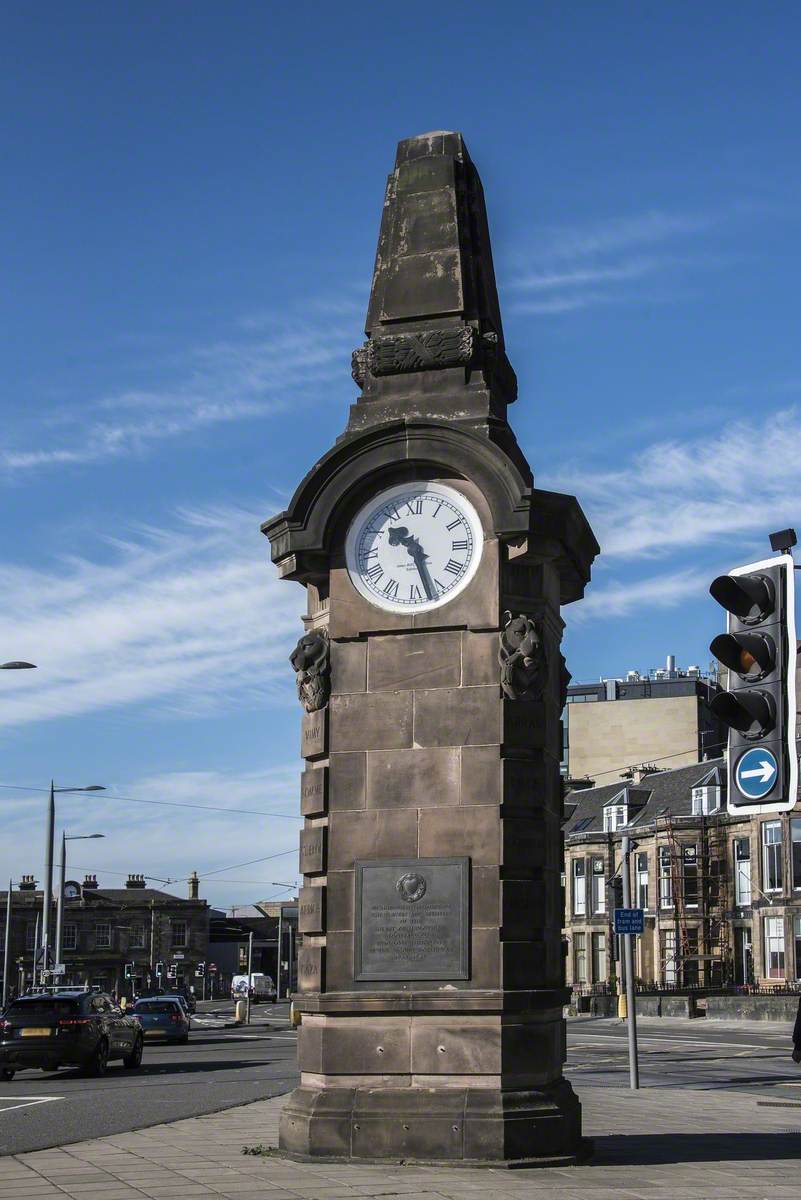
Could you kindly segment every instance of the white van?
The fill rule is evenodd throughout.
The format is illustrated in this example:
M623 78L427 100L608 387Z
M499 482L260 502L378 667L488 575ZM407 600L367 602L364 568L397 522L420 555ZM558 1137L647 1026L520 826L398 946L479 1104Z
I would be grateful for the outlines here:
M252 973L249 978L247 974L237 975L232 976L231 997L233 1001L250 998L253 1004L268 1001L276 1003L276 990L274 982L270 976L263 973Z

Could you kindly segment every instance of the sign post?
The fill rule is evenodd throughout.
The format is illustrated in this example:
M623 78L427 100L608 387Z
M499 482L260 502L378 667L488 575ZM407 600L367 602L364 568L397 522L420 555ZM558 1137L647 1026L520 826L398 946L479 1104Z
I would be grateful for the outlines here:
M633 933L629 931L622 931L623 935L626 976L627 1016L627 1027L629 1058L630 1086L633 1090L639 1089L639 1078L634 979ZM629 861L631 852L629 835L622 835L622 871L624 908L615 912L616 930L619 918L639 913L639 932L642 932L642 910L631 910L631 895ZM621 923L625 925L631 924L627 919Z

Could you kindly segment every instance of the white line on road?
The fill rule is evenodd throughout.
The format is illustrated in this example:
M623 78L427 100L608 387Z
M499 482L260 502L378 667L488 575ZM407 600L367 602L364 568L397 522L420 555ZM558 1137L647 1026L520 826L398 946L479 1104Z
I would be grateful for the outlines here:
M46 1103L66 1099L62 1096L44 1096L9 1105L5 1103L7 1099L15 1099L11 1097L0 1097L0 1115L14 1110Z

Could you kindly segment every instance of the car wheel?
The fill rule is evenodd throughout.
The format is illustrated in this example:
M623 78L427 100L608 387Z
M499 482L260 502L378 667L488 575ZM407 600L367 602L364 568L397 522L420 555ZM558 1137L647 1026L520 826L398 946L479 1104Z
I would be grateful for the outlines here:
M0 1077L4 1081L8 1082L12 1081L15 1075L15 1069L8 1067L0 1068Z
M138 1068L141 1064L143 1053L143 1038L141 1035L137 1037L133 1047L131 1053L123 1058L123 1064L125 1068L132 1069Z
M88 1073L94 1076L101 1076L105 1074L107 1068L109 1048L106 1039L101 1037L94 1051L85 1068Z

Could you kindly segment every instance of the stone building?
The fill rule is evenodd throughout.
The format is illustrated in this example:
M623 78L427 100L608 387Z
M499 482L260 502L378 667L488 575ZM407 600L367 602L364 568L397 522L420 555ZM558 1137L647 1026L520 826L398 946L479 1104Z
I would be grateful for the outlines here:
M619 965L613 960L612 897L606 883L621 866L621 839L625 831L637 844L631 857L632 904L645 910L645 934L636 939L636 976L646 984L666 987L735 985L794 986L801 980L801 805L788 814L730 815L725 810L726 769L723 758L568 793L565 804L565 901L568 981L576 990L613 984Z
M719 755L726 744L727 733L708 706L718 687L717 678L703 675L698 666L680 670L671 655L665 667L643 675L632 670L625 678L607 679L591 684L572 684L568 689L563 719L563 773L572 779L589 778L595 784L603 785L621 777L630 764L651 763L667 768L693 764L704 758Z
M190 898L183 898L147 886L143 876L130 875L124 888L100 888L95 875L87 875L82 884L69 880L65 886L63 940L64 984L92 985L130 995L132 986L139 987L156 983L156 965L161 962L167 967L175 967L175 982L196 987L196 965L207 960L209 933L209 905L197 896L197 879L190 880ZM12 896L11 953L11 985L17 992L32 983L37 920L41 929L43 893L37 889L33 876L24 876ZM8 892L0 892L0 972L2 968ZM133 980L125 981L125 966L133 963ZM50 927L55 931L55 900Z

